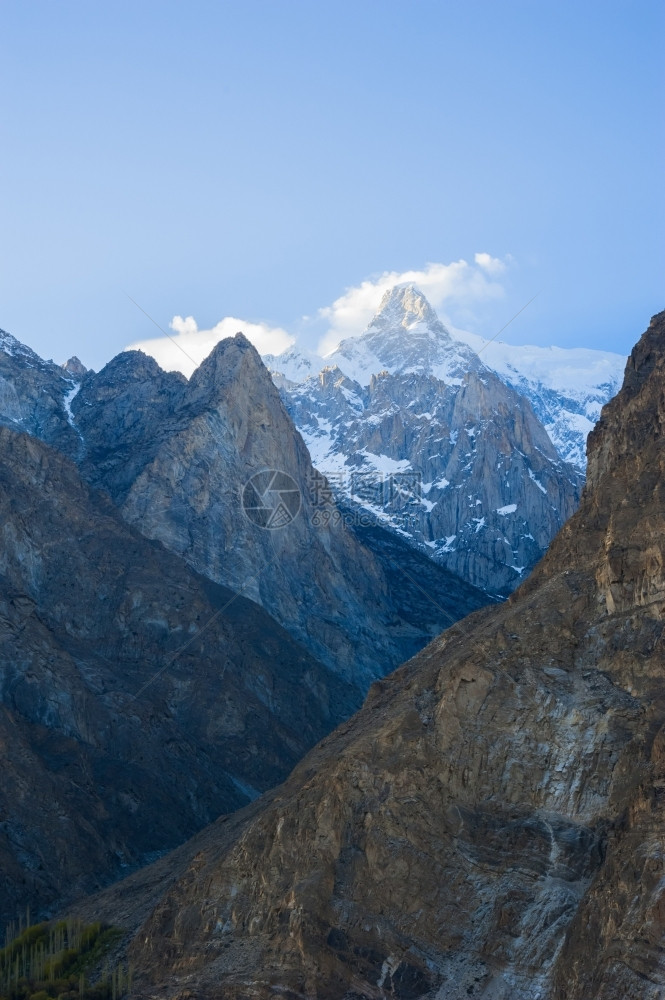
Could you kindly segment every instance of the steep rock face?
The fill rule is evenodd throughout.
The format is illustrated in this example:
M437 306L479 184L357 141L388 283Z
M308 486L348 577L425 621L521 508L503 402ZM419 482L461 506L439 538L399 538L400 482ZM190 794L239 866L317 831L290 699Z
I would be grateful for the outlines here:
M450 629L409 663L373 687L363 709L309 754L284 785L228 824L217 823L180 852L87 905L86 915L102 915L136 931L129 952L139 970L142 996L306 997L329 998L457 998L477 996L518 1000L660 1000L665 990L665 866L665 574L665 313L660 313L631 355L622 392L607 408L589 443L590 477L579 511L569 520L532 576L504 605L479 612Z
M180 373L165 373L153 359L139 352L126 352L117 356L100 373L89 378L74 400L72 408L74 420L85 444L79 463L85 478L106 491L121 508L135 480L154 459L164 439L177 432L180 427L177 413L187 381Z
M29 904L34 914L47 911L176 846L218 815L237 808L282 779L306 750L357 706L358 693L321 665L255 604L197 575L186 564L124 523L110 501L84 485L74 465L34 437L0 427L0 788L0 919L9 920Z
M504 382L530 401L537 416L545 428L561 458L584 472L586 465L586 439L599 417L602 406L612 398L621 386L626 360L623 356L610 352L584 348L543 347L531 345L515 346L496 339L489 342L476 335L458 332L463 341L482 356L483 364L495 372Z
M80 381L79 376L70 369L63 368L50 361L45 361L29 348L4 331L0 331L0 423L34 435L58 448L70 457L76 457L80 448L80 438L72 424L69 403L77 391Z
M328 486L314 471L307 451L255 349L242 335L221 342L187 382L180 374L162 372L153 360L136 351L118 356L97 375L87 377L73 403L74 420L86 445L80 467L91 482L108 491L126 519L149 537L158 540L210 579L228 585L261 604L316 655L361 688L414 652L451 621L486 602L486 596L448 574L441 576L438 589L449 591L443 613L436 595L412 594L409 602L389 584L389 570L349 528L332 498L321 503ZM279 529L267 530L248 516L245 484L266 470L280 470L293 490L285 499L296 504Z
M275 373L276 384L287 391L314 375L327 365L337 365L344 373L364 386L384 367L394 374L419 373L453 383L470 371L492 370L507 387L529 400L538 419L545 428L561 459L584 473L586 466L586 439L598 418L603 405L617 393L622 380L626 357L610 352L584 348L565 348L510 344L496 338L490 340L461 330L450 331L442 324L425 298L413 285L398 286L386 294L376 317L362 336L347 339L325 358L293 346L278 356L264 355L265 362Z
M65 362L62 366L63 369L75 378L82 378L89 371L83 364L78 357L74 355Z
M309 448L314 465L328 477L338 496L364 509L457 575L490 593L505 595L511 592L544 554L550 541L577 506L584 477L573 467L562 461L529 402L484 365L476 353L453 339L422 294L412 286L399 286L385 295L379 312L362 337L343 341L318 376L310 375L298 383L275 375L286 405ZM279 372L280 357L269 362ZM287 368L293 376L294 359Z

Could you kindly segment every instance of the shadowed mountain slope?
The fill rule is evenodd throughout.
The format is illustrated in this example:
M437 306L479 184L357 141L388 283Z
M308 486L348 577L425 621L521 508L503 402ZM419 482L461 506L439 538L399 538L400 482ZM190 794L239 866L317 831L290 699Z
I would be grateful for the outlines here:
M579 511L569 520L532 576L504 605L482 610L447 631L410 662L373 687L363 709L315 748L281 787L230 820L220 820L170 857L85 904L81 912L119 922L133 934L129 949L143 997L312 998L323 1000L394 997L404 1000L479 997L509 1000L660 1000L665 992L665 634L665 313L660 313L630 355L622 391L606 408L589 441L589 479Z
M0 883L0 919L13 917L29 902L34 915L95 888L181 842L216 817L238 807L283 779L303 753L359 704L359 692L319 663L256 604L198 575L181 560L125 524L107 497L85 485L73 463L34 437L0 427Z

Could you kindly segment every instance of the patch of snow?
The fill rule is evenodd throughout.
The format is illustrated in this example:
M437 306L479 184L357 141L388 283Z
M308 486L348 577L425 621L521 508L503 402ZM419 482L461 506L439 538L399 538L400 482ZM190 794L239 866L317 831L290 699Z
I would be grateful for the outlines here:
M509 504L502 507L496 509L496 513L502 516L514 513L517 509L517 504Z
M407 459L401 460L395 460L386 455L380 454L374 454L364 449L358 453L374 466L377 471L385 475L393 473L404 472L412 468L410 463Z
M547 495L547 490L537 478L531 469L528 469L528 473L530 478L545 495Z
M364 405L360 396L355 392L342 385L339 385L340 390L349 404L355 409L361 412L364 410Z
M78 393L80 389L80 383L73 383L71 388L65 395L63 399L63 404L69 424L78 431L75 424L71 407L72 401Z
M455 551L452 547L452 545L457 535L451 535L442 540L443 539L437 539L430 541L424 541L425 545L430 548L436 550L441 553L449 553Z
M445 538L445 543L440 552L447 553L454 551L452 548L452 545L456 537L456 533L452 535Z
M411 538L411 535L406 531L402 529L397 519L393 518L382 508L372 503L368 502L366 498L349 493L348 498L360 507L371 514L378 520L387 524L396 532L406 538Z
M324 366L325 362L320 356L307 350L290 347L279 355L266 354L262 356L262 360L272 375L282 375L291 382L295 384L305 381L309 376L317 374Z

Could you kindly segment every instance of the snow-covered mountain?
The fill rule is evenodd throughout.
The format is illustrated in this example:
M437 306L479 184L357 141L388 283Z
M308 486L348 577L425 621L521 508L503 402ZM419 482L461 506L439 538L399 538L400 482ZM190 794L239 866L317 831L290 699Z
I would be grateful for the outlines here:
M488 342L473 334L455 330L455 336L476 351L483 363L497 373L502 380L530 399L534 409L562 458L584 471L586 467L586 438L598 419L603 405L616 394L622 382L626 358L615 353L583 348L564 349L556 347L516 346L497 341Z
M266 354L262 356L263 361L271 372L280 374L293 383L300 383L310 376L318 373L327 363L321 355L294 346L289 348L280 355Z
M336 495L355 509L365 511L474 584L494 593L509 593L545 551L552 537L577 505L583 478L585 438L602 405L618 386L624 358L594 351L511 347L448 331L418 288L403 284L387 292L375 317L361 336L346 339L325 359L290 348L284 355L264 358L294 420L308 446L315 466L327 476Z
M460 385L468 371L480 371L482 365L475 351L453 337L439 319L424 295L411 284L397 285L384 295L380 308L361 338L346 338L325 360L328 365L337 365L347 375L361 385L368 385L372 376L384 369L394 375L418 374L434 376L450 385Z
M300 383L326 366L337 365L345 375L363 386L368 386L372 376L384 369L392 374L420 373L433 375L451 385L458 385L464 373L489 368L504 382L528 398L560 456L584 472L586 465L586 438L599 417L602 406L615 395L622 381L626 358L616 353L584 348L543 347L532 345L512 345L499 340L488 341L478 335L444 326L423 294L412 285L406 284L387 292L376 315L362 336L345 339L326 357L293 346L280 355L264 355L264 361L280 382L279 375L294 383Z

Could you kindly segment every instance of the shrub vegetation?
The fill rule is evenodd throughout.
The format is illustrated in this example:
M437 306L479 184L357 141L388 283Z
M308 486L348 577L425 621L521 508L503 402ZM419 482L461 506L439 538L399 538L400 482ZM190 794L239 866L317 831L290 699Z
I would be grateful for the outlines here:
M29 912L26 919L8 926L5 935L5 946L0 952L0 1000L118 1000L131 994L132 984L132 969L118 965L112 967L103 959L123 935L119 929L99 923L85 925L79 921L71 919L30 925ZM88 976L97 971L96 981L90 982Z

